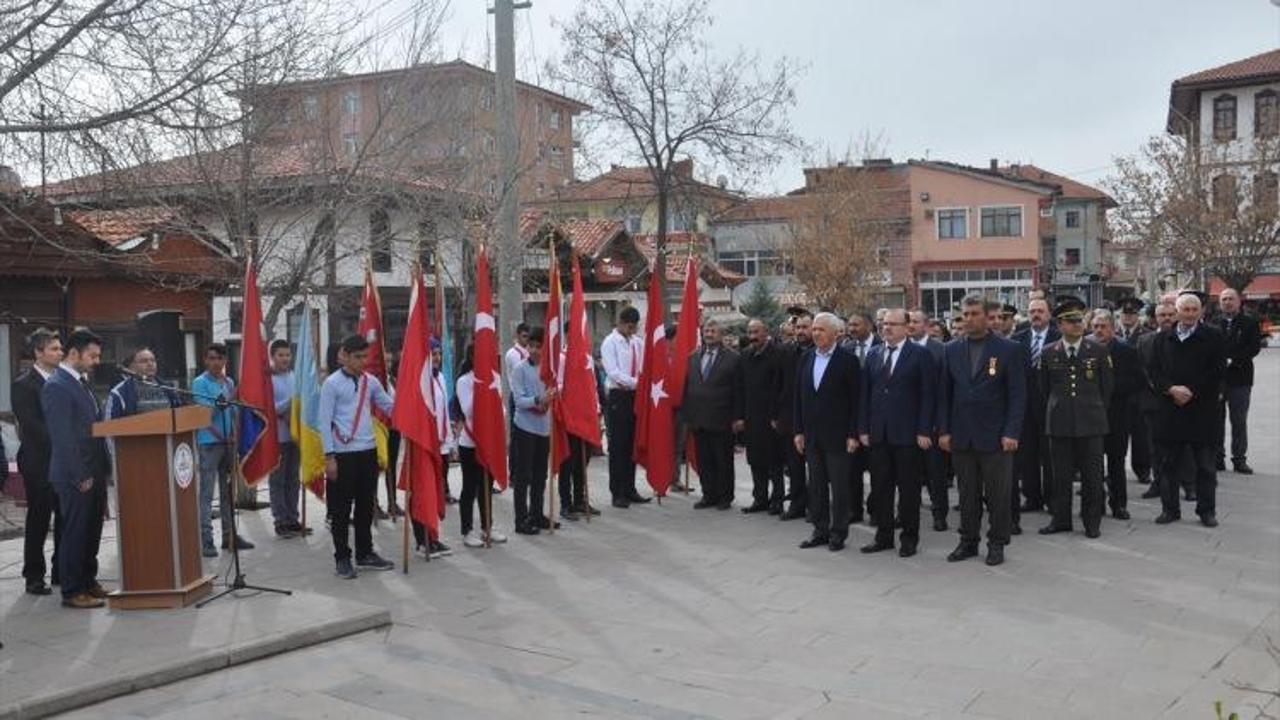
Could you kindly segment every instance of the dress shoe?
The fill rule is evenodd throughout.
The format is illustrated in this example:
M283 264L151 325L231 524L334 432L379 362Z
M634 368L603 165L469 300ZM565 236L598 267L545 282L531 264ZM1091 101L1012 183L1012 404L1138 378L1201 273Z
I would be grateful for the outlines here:
M939 532L946 532L949 528L948 524L945 518L935 518L933 522L933 530Z
M904 543L899 547L899 556L903 558L908 558L917 554L917 548L916 544Z
M995 544L989 544L987 555L985 559L985 564L989 566L998 566L1004 562L1004 554L1003 545Z
M82 592L71 596L64 597L62 601L62 606L79 609L90 609L103 607L105 603L104 599L96 598L86 592Z
M288 539L297 537L299 533L298 533L288 526L281 525L275 527L274 531L277 536L283 539Z
M379 506L375 506L374 517L377 520L386 520L390 518L389 514Z
M1248 464L1245 460L1242 459L1238 461L1233 461L1234 472L1238 474L1249 475L1254 474L1254 470Z
M1169 513L1161 513L1155 520L1155 524L1169 524L1177 521L1181 519L1180 516L1168 514Z
M873 514L869 514L866 518L866 524L870 527L879 527L879 522ZM861 515L858 515L856 520L850 521L855 523L861 521L862 517Z
M1086 537L1090 539L1096 539L1100 537L1100 528L1096 527L1086 527L1084 532Z
M602 512L588 503L577 506L573 509L580 515L584 515L599 516Z
M1184 501L1189 502L1195 502L1199 499L1195 492L1188 491L1184 493Z
M732 501L724 501L717 504L716 508L721 511L728 510L732 507Z
M831 539L828 544L828 549L832 552L838 552L843 550L845 546L845 541L838 539Z
M776 504L770 504L768 510L768 514L774 516L780 516L783 511L783 506L780 503Z
M1151 478L1148 476L1139 475L1136 480L1137 484L1147 485L1151 483Z
M630 504L629 500L623 499L615 499L611 501L612 507L621 509L625 509L629 508Z
M254 549L255 545L241 536L235 535L235 541L236 547L240 550L247 550ZM221 545L222 549L230 549L230 536L224 535Z
M1224 459L1218 459L1215 466L1217 471L1221 472L1226 470L1226 465Z
M743 514L751 514L769 511L769 505L762 503L754 503L749 506L740 509Z
M851 515L850 520L850 524L858 524L864 522L864 515L861 513L856 513Z
M1012 535L1019 535L1024 534L1020 524L1013 524L1010 531Z
M799 546L802 549L809 549L821 546L825 546L829 544L828 538L813 536L800 543Z
M717 504L715 503L704 498L693 504L694 509L704 509L713 507Z
M629 495L627 499L633 504L644 504L648 503L652 501L652 497L645 497L640 495L638 493Z
M1217 527L1219 524L1214 514L1205 514L1201 516L1201 524L1209 528Z
M580 519L577 513L568 507L564 507L559 511L559 515L562 520L572 522L576 522Z
M528 535L537 535L541 532L537 527L530 524L522 524L516 526L515 531L517 534Z
M947 556L947 562L959 562L978 555L978 549L976 545L961 543L958 547Z
M1041 512L1043 509L1043 505L1038 503L1024 502L1020 508L1021 512Z
M1141 494L1141 499L1152 499L1159 498L1161 494L1160 490L1153 484L1150 489Z
M1130 513L1126 509L1122 508L1118 509L1112 511L1112 517L1117 520L1127 520L1131 519Z
M85 591L94 598L105 599L109 593L99 582L95 582Z
M804 508L800 507L793 503L788 509L788 510L781 515L780 519L784 521L799 519L803 519L805 516L805 512Z
M536 527L543 530L554 529L560 529L561 525L559 522L554 522L544 516L540 516L531 523Z
M1069 526L1059 526L1052 523L1039 529L1038 533L1041 535L1048 535L1066 532L1071 532L1072 528Z
M865 545L860 548L860 552L864 554L870 554L894 549L893 543L872 542L872 543Z
M46 596L52 594L52 588L48 585L46 585L42 579L41 581L30 582L26 584L26 593L28 594L40 596Z

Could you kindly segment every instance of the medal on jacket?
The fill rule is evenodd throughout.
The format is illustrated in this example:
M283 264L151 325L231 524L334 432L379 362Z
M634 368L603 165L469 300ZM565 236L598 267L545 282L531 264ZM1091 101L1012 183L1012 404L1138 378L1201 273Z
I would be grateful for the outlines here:
M1093 364L1092 360L1086 362L1086 380L1094 380L1094 371Z
M989 359L988 372L988 376L995 377L997 373L997 359L993 357Z

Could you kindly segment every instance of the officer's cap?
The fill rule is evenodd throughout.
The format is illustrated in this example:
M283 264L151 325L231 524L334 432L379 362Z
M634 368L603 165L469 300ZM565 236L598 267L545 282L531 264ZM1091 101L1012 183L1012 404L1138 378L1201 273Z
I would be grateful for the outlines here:
M1144 304L1142 300L1132 296L1122 298L1117 302L1123 314L1138 314L1142 309Z
M1054 310L1054 317L1060 320L1077 321L1083 321L1086 308L1084 301L1077 297L1068 295L1058 297L1058 302Z

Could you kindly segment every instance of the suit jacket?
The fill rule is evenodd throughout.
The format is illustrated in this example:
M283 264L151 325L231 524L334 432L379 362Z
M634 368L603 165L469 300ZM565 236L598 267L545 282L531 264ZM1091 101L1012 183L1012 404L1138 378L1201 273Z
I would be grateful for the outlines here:
M43 376L35 368L29 368L11 384L11 404L18 423L20 446L16 459L19 470L23 477L34 481L43 482L48 480L50 457L50 440L41 405L41 391L45 383Z
M92 437L92 424L100 418L101 414L92 392L67 370L59 367L41 389L41 406L47 421L51 446L49 480L55 487L76 485L90 478L103 482L110 475L110 462L105 439Z
M1106 346L1110 353L1114 374L1114 385L1110 405L1114 407L1129 403L1135 394L1145 391L1148 386L1147 374L1138 350L1134 345L1121 341L1117 338Z
M1214 323L1224 335L1226 348L1227 365L1224 377L1225 386L1231 387L1252 386L1254 382L1254 358L1261 352L1263 337L1258 319L1252 315L1240 312L1228 323L1226 316L1219 316Z
M739 362L742 368L745 429L744 438L748 463L754 465L775 465L781 462L778 431L771 425L777 417L781 396L780 392L784 360L783 350L776 341L770 340L758 351L750 346L740 354Z
M797 375L793 410L794 434L804 435L806 446L830 452L844 450L848 439L857 437L858 410L861 385L861 370L856 356L852 352L836 345L833 349L817 390L813 384L816 348L809 348L801 359Z
M1014 341L991 334L986 340L977 369L970 366L968 338L961 338L945 345L944 363L939 380L937 422L939 435L951 435L952 450L1001 451L1001 437L1020 439L1026 407L1027 380L1026 363L1022 350Z
M702 371L702 363L707 351L705 346L688 358L687 372L681 409L685 420L691 428L723 432L729 432L733 422L744 418L744 403L740 362L740 355L725 345L718 349L705 380Z
M1022 346L1027 373L1027 406L1024 422L1040 432L1045 418L1046 399L1041 390L1039 378L1039 367L1032 364L1032 348L1033 332L1029 324L1011 338ZM1061 333L1056 325L1050 324L1046 329L1041 352L1043 357L1044 350L1061 338Z
M783 344L779 346L781 381L779 388L779 400L777 404L777 413L778 431L788 438L794 435L794 422L793 415L795 407L794 399L801 360L811 345L802 345L794 342Z
M923 347L929 352L934 364L935 371L941 368L943 352L944 352L944 344L936 339L928 336L926 343Z
M1114 376L1110 353L1106 347L1087 338L1082 338L1076 356L1071 359L1064 340L1060 340L1047 347L1042 353L1039 375L1040 391L1046 399L1044 433L1051 437L1083 437L1104 436L1109 432L1108 407L1114 387Z
M935 393L938 374L929 350L906 340L897 350L902 354L896 359L892 374L886 379L887 345L883 344L874 347L869 355L862 376L862 389L859 407L859 433L868 435L872 445L915 446L917 436L932 437L936 407Z
M1185 341L1177 339L1176 329L1159 333L1153 342L1152 359L1149 369L1151 383L1158 396L1157 412L1152 430L1154 439L1169 442L1211 443L1220 431L1222 422L1218 415L1218 399L1226 366L1225 342L1221 333L1211 325L1201 323ZM1166 392L1173 385L1187 386L1193 394L1192 400L1179 408Z
M1149 330L1138 337L1136 347L1141 365L1145 382L1145 386L1140 399L1140 406L1144 414L1153 414L1159 411L1161 403L1161 394L1154 389L1151 380L1151 370L1153 363L1156 341L1160 334L1158 330Z

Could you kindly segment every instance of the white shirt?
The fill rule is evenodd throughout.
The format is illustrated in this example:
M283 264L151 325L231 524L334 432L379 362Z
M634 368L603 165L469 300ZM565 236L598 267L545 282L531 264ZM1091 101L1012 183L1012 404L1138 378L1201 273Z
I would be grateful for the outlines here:
M815 359L813 369L813 384L815 391L819 388L831 357L835 349L834 344L830 349L824 352L815 346Z
M1193 334L1197 326L1193 325L1188 328L1184 328L1181 324L1175 325L1175 331L1176 335L1180 341L1185 341Z
M636 388L643 358L644 343L637 333L626 338L616 328L606 337L601 346L602 363L606 374L606 390L623 389L632 391Z
M1063 347L1069 358L1073 356L1079 356L1081 343L1082 345L1083 336L1074 343L1072 343L1063 338Z
M77 370L65 361L60 363L60 367L67 371L71 376L81 381L87 379L87 376ZM45 379L48 380L52 373L45 375Z
M902 352L902 343L900 343L896 346L891 346L886 343L881 350L889 360L890 365L889 369L889 373L891 377ZM892 355L888 354L892 351Z
M506 376L509 378L516 367L527 359L529 355L528 351L516 343L504 354L504 368Z
M434 408L441 454L446 455L452 452L457 443L448 415L448 403L443 382L443 375L437 372L433 377L433 404Z
M464 417L461 430L457 439L458 445L462 447L475 448L475 443L471 431L473 424L472 416L473 400L474 372L469 372L458 378L455 385L456 397Z
M46 371L38 364L33 364L32 366L41 376L47 382L52 375L52 372ZM72 371L68 368L69 372Z

